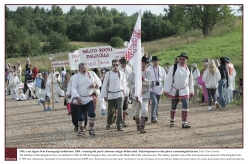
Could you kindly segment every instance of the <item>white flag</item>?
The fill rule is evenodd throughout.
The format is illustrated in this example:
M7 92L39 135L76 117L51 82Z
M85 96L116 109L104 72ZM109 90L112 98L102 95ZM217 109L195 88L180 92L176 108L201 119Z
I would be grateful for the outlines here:
M125 57L134 68L135 78L135 96L139 98L138 99L142 104L142 82L141 63L142 54L141 47L141 11L140 11L131 37L128 47Z

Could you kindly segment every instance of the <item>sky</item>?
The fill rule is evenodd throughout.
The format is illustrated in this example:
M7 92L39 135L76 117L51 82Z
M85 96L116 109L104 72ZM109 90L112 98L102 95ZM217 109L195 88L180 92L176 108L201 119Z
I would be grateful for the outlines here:
M109 10L112 8L116 8L116 10L120 12L124 12L129 16L141 10L141 13L144 13L144 11L152 11L150 12L156 15L162 14L163 15L165 14L164 9L168 7L168 5L136 5L130 4L132 5L92 5L93 7L100 6L100 7L107 6L105 7ZM82 9L84 10L87 5L78 5L74 4L76 5L59 5L62 9L64 13L66 13L70 10L71 6L75 6L78 9ZM17 9L18 5L7 5L7 6L10 10L14 11ZM51 5L38 5L40 8L43 7L46 9L50 10L51 9ZM230 7L235 10L236 13L239 6L237 5L233 5ZM33 8L37 5L19 5L20 7L23 6L30 6ZM237 13L238 15L241 13Z

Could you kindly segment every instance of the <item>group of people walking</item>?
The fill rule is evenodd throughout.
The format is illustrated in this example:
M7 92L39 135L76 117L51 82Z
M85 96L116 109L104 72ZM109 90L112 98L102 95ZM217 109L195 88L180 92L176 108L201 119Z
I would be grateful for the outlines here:
M192 63L192 67L187 64L189 58L187 54L183 52L175 60L175 64L165 69L159 65L160 59L156 56L149 57L143 56L141 59L141 67L142 77L140 77L142 82L142 104L135 95L135 74L125 58L117 59L112 60L112 66L110 70L102 68L99 76L93 71L88 70L86 63L80 63L78 68L72 76L63 69L62 88L65 93L65 98L64 105L67 107L68 113L72 118L72 122L74 126L74 130L78 132L78 137L84 134L88 122L89 125L89 135L95 135L94 127L96 116L97 97L102 115L107 115L106 120L106 130L110 130L115 123L118 131L123 131L123 128L127 126L126 117L129 103L132 102L134 110L133 116L137 129L140 133L146 133L145 125L148 120L155 125L159 120L159 110L158 106L163 94L167 97L171 99L170 114L170 127L176 126L176 114L178 111L178 103L182 102L181 117L181 127L186 129L192 126L188 124L189 108L189 104L190 100L198 98L199 76L204 83L205 90L204 99L208 101L208 110L212 110L212 99L217 108L226 106L226 100L223 94L223 89L228 88L232 85L231 89L234 89L236 73L233 64L230 64L230 58L221 57L219 67L214 60L210 59L204 62L205 69L201 74L196 63ZM49 74L44 72L42 80L39 99L43 105L44 111L51 110L50 105L50 95L52 83L58 81L58 73ZM148 110L149 106L151 110L150 116ZM55 97L55 101L58 102L58 97ZM216 93L218 93L219 101L218 101Z

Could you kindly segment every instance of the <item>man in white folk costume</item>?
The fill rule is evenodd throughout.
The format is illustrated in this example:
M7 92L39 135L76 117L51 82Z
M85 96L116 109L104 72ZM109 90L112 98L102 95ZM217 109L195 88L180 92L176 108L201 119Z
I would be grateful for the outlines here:
M73 100L73 103L77 104L77 113L78 123L80 131L78 132L78 136L82 136L84 132L84 125L85 117L88 117L85 114L86 110L88 112L89 128L89 135L95 135L95 133L93 129L95 121L95 117L96 117L94 105L92 96L94 88L99 88L101 85L101 81L97 75L92 71L88 71L85 63L80 63L79 66L79 73L75 75L74 76L72 81L71 92Z
M180 99L182 103L182 111L181 115L182 119L182 128L189 128L191 127L187 122L189 111L189 98L192 98L194 94L193 78L190 70L186 63L187 63L188 57L186 53L182 53L178 56L179 60L179 63L177 64L177 68L173 77L174 66L175 65L171 66L167 76L166 76L164 88L164 92L166 96L172 99L172 103L170 113L170 127L174 127L175 125L175 119L177 108L177 106L179 102Z
M128 78L132 72L132 68L126 64L128 64L128 61L124 58L126 57L122 57L119 61L120 65L119 66L119 71L122 71L126 76L126 80L128 80ZM128 105L129 92L130 92L128 87L126 87L126 94L125 92L126 98L124 99L123 106L123 127L124 127L128 126L126 124L126 117L127 113ZM117 113L117 110L114 111ZM114 112L115 115L114 118L116 115Z
M163 82L166 76L166 73L163 67L159 66L159 61L160 59L156 56L152 56L152 64L154 65L149 66L147 69L151 72L152 80L151 86L149 90L150 92L150 98L152 102L151 111L151 123L157 123L158 121L158 107L160 100L161 96L163 93Z
M149 58L146 58L144 55L141 60L142 64L141 66L142 76L142 105L138 100L136 96L135 98L135 75L134 70L131 74L128 79L128 86L132 95L133 102L134 106L134 117L133 119L135 120L137 127L137 131L140 131L140 133L146 133L145 126L146 123L148 119L148 107L150 98L150 94L149 90L151 81L152 80L150 71L146 69L149 62Z
M114 113L114 108L116 103L117 104L117 108L118 110L116 122L117 127L118 131L123 131L122 126L123 128L123 104L124 100L126 97L125 92L126 94L126 87L127 85L126 76L123 72L118 70L119 61L115 58L112 62L113 69L112 70L107 72L105 76L105 79L103 83L100 96L104 98L108 103L107 120L106 130L110 130L110 126L113 122L112 121Z

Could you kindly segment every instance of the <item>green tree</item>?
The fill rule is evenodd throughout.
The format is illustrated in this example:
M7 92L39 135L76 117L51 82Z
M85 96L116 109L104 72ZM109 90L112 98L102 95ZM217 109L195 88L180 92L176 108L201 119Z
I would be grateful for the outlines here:
M109 41L109 45L115 48L119 48L124 46L123 45L124 41L119 37L118 36L116 37L111 38L110 43Z
M49 36L48 39L50 51L53 53L60 52L64 52L68 50L69 50L70 46L68 37L66 35L57 33L58 32L52 31L51 31Z
M232 16L230 7L226 5L196 5L192 6L192 5L190 6L186 6L186 12L189 12L190 16L190 19L194 25L201 29L204 36L208 36L211 35L213 28L217 23L226 18Z
M54 22L53 26L53 30L59 33L64 34L65 34L66 30L66 22L65 21L61 19L58 19Z

